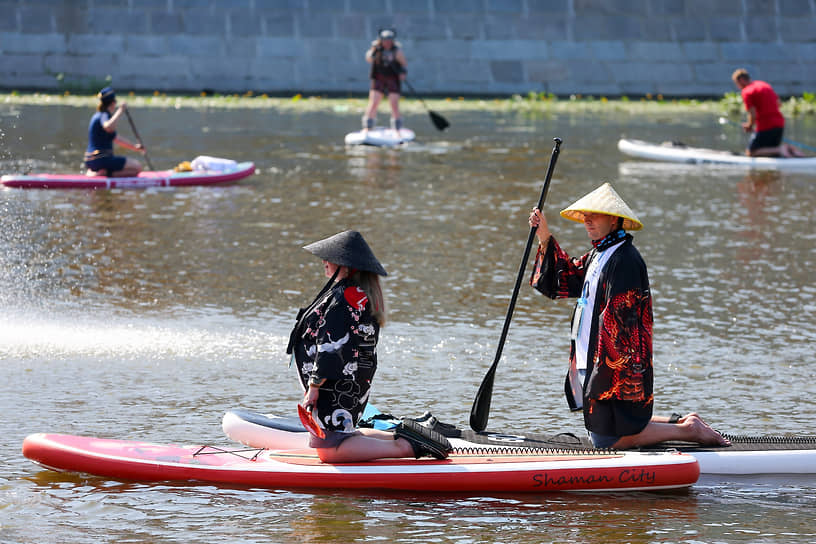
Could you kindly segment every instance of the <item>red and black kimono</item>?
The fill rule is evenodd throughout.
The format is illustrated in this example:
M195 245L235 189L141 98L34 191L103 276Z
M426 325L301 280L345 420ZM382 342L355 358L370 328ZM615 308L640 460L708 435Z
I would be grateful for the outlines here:
M568 377L565 385L567 400L572 410L583 409L585 425L588 430L601 435L620 436L636 434L643 430L651 419L653 407L652 325L652 303L646 266L641 256L632 243L632 235L626 234L624 240L601 270L592 311L586 373L582 386L583 396L581 404L574 398ZM530 284L540 292L553 299L581 296L585 274L591 262L599 253L596 248L579 258L571 258L551 236L546 249L539 247ZM574 367L576 343L571 341L570 363Z

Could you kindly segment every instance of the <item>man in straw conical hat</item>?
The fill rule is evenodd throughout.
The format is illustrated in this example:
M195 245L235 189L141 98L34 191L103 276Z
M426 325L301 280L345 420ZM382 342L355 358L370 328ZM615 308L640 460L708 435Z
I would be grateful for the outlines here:
M572 319L570 364L565 386L568 403L572 411L583 410L585 426L595 447L624 449L648 445L670 440L679 440L727 446L727 441L694 413L681 417L675 414L670 417L653 416L652 302L646 265L627 231L640 230L644 225L608 182L561 211L561 217L583 223L593 247L583 257L571 258L559 245L550 232L546 219L537 207L529 216L529 225L535 228L540 243L530 284L551 299L573 297L578 298Z

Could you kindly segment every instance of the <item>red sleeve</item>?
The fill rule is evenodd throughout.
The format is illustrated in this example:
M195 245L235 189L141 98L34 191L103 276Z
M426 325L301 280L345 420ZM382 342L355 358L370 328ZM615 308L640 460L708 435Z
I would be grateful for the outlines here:
M579 258L572 258L560 247L555 238L551 237L546 248L539 246L536 257L530 283L534 288L552 299L574 297L580 296L586 270L586 266L590 253L586 254Z

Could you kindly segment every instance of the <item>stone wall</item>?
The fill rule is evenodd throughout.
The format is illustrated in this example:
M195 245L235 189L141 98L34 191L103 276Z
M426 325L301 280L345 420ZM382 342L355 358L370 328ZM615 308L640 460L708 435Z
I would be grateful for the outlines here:
M734 90L729 77L734 68L747 67L754 77L771 81L781 95L816 90L816 0L72 0L0 0L0 86L6 89L95 90L110 77L115 87L133 90L295 93L366 93L369 72L363 54L380 27L395 26L409 62L409 81L424 93L456 95L550 92L557 94L616 95L716 96Z

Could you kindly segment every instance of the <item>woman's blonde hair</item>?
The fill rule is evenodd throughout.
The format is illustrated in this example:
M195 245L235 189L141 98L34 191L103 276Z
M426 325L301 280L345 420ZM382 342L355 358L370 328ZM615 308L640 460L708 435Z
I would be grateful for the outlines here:
M371 305L371 313L381 327L385 325L386 319L386 312L385 301L379 281L379 277L376 273L365 271L354 270L349 277L352 282L357 284L366 294Z

